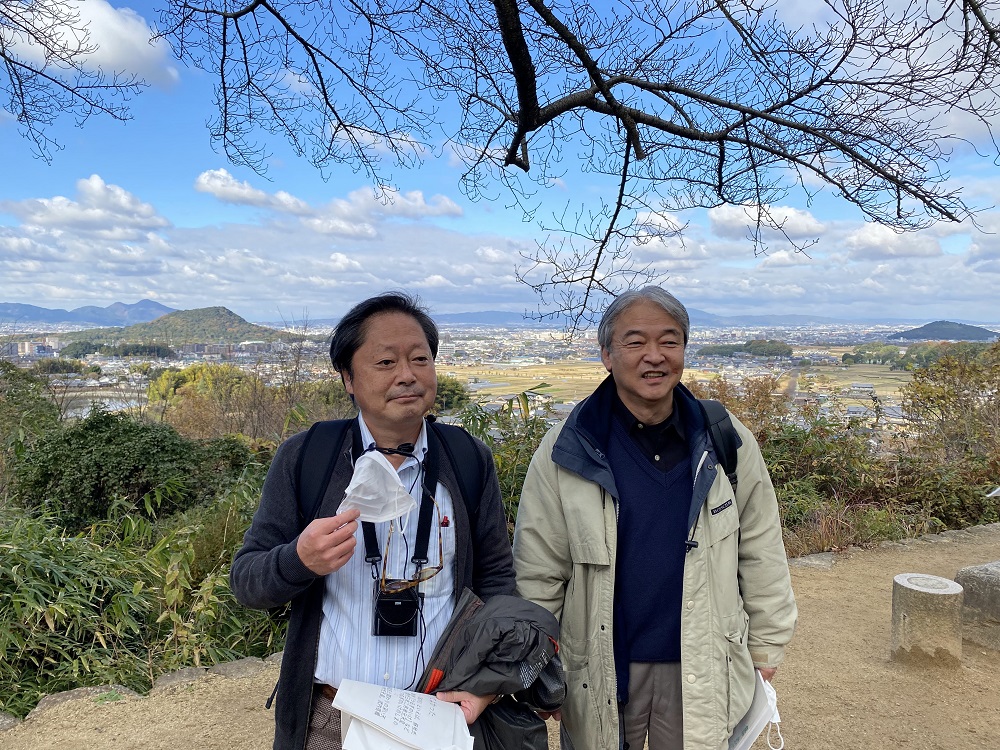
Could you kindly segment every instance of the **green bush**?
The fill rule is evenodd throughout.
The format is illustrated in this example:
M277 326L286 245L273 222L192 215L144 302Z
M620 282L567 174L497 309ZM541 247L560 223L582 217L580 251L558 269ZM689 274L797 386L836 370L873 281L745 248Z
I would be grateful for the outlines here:
M46 433L57 428L59 423L59 410L48 396L45 380L32 372L18 368L6 361L0 361L0 505L4 504L8 490L9 480L14 468L21 460L28 449Z
M42 508L71 531L79 531L89 524L106 518L112 505L120 501L132 510L151 516L156 513L168 514L186 509L209 497L237 476L249 459L249 450L234 438L201 443L183 438L169 425L143 422L126 415L95 410L85 419L46 434L27 450L15 468L11 490L13 498L27 508Z
M0 510L0 710L23 717L44 695L74 688L115 683L146 692L158 675L188 666L214 664L248 655L265 656L282 648L285 623L265 612L244 609L235 599L228 585L229 560L240 542L259 498L262 472L255 468L218 498L172 524L154 524L129 510L126 503L113 503L107 520L94 524L81 533L69 536L54 517Z
M0 660L0 709L23 717L45 694L87 685L117 683L140 690L150 685L150 666L146 654L146 640L155 637L150 628L156 608L156 592L150 584L154 576L141 550L124 545L101 545L84 536L68 536L49 519L21 516L0 526Z
M461 413L461 422L468 431L485 442L492 450L510 534L512 534L522 487L531 457L550 427L543 416L531 413L526 392L508 400L497 410L489 410L478 404L469 404Z

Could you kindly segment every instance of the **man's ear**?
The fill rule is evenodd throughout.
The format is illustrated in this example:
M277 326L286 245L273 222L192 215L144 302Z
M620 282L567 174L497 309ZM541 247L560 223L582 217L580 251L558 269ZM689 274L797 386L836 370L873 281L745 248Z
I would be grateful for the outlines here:
M609 373L612 371L611 364L610 353L603 347L601 347L601 360L606 369Z
M352 397L352 401L354 396L353 381L349 373L345 370L340 373L343 384L348 395Z

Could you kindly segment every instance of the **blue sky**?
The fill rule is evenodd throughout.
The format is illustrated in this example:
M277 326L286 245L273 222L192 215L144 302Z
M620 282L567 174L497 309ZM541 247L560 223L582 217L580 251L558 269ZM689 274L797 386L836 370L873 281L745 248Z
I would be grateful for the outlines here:
M436 312L535 309L537 299L514 275L522 251L531 251L540 231L500 199L471 202L459 191L460 168L442 147L416 170L392 172L399 191L388 205L375 198L364 176L343 166L326 180L278 140L271 141L267 178L230 164L212 149L205 123L213 113L212 83L204 73L180 67L165 47L145 44L155 4L87 0L85 7L102 64L136 72L151 85L132 102L133 119L125 124L94 117L80 130L67 118L50 130L63 147L49 164L33 156L9 114L0 111L0 153L4 154L0 194L0 300L60 309L152 299L181 310L222 304L252 321L334 318L359 299L392 287L415 291ZM728 207L677 216L690 224L684 242L651 243L638 253L666 276L664 284L689 306L720 314L808 313L845 318L959 319L993 323L1000 321L1000 236L1000 168L992 160L976 158L971 150L957 154L949 169L970 204L987 208L977 217L980 226L945 224L904 236L862 221L857 211L824 192L810 207L793 201L774 207L792 233L820 238L807 257L775 245L767 256L754 258L741 208ZM571 171L545 196L548 211L604 190L588 175Z

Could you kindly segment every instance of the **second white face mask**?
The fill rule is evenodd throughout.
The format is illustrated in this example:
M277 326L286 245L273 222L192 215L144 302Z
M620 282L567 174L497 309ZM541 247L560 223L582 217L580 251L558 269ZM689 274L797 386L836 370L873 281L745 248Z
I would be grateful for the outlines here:
M396 471L383 454L377 451L368 451L361 455L355 463L352 479L347 488L345 498L340 505L339 512L351 509L358 509L361 513L359 520L376 523L392 520L408 513L418 506L416 501L406 490L400 480Z

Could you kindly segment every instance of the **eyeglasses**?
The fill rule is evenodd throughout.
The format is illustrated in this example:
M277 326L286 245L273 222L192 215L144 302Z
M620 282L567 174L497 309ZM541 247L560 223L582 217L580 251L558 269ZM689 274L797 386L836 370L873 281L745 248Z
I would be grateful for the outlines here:
M437 518L439 558L439 565L426 567L418 566L413 575L406 579L387 579L388 555L394 528L395 521L390 522L389 530L380 578L380 590L384 593L396 593L416 586L431 579L443 569L443 535L440 510L435 500L431 497Z

